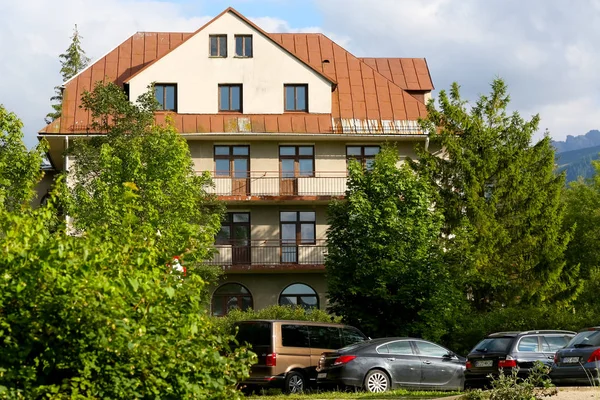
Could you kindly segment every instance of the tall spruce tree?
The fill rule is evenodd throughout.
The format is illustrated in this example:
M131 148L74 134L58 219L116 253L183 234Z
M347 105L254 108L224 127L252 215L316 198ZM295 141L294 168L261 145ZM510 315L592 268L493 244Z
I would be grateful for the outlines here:
M420 123L433 142L441 148L440 155L418 150L420 161L411 161L412 167L438 189L437 205L444 215L444 235L447 261L464 280L465 287L478 310L483 310L505 305L531 304L567 299L576 291L578 268L565 266L564 253L570 238L570 232L562 233L561 228L564 212L560 196L565 184L564 174L556 175L554 168L554 151L548 136L532 145L533 134L538 130L539 115L526 122L518 113L506 113L509 102L506 85L500 78L492 82L490 95L482 95L472 108L461 98L458 84L453 84L449 92L440 91L437 109L434 100L428 104L428 117Z
M71 38L71 43L65 52L59 55L61 66L60 72L63 78L64 83L88 66L90 59L86 56L84 51L81 46L81 41L82 37L79 33L76 24L75 26L73 35ZM48 113L45 119L46 123L50 123L61 116L63 99L61 86L55 86L55 95L51 97L51 101L56 103L52 104L53 112Z

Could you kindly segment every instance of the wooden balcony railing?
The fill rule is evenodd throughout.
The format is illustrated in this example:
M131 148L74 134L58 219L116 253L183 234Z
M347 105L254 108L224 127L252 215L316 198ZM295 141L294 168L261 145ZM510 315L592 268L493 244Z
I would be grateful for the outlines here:
M249 266L256 265L324 265L327 249L326 242L323 238L311 242L297 243L295 241L283 240L240 240L230 241L225 244L219 244L215 245L217 251L213 257L207 264L212 265L226 266L243 265Z
M268 196L344 196L347 188L347 172L315 172L311 175L297 176L282 175L278 172L257 172L253 171L249 173L233 173L233 176L224 176L217 174L213 174L214 188L208 188L208 192L221 196L257 196L261 197Z

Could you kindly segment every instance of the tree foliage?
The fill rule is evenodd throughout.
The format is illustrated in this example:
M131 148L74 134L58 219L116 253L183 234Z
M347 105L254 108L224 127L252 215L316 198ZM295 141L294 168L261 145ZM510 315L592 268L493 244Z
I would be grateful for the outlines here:
M255 355L244 348L230 349L231 335L214 328L207 310L208 293L206 283L192 267L184 278L166 268L161 244L150 225L139 225L137 192L126 186L119 204L122 222L119 227L93 226L80 236L67 235L63 230L50 230L54 220L53 199L47 207L15 213L0 209L0 265L2 272L0 285L0 397L11 399L103 399L230 399L239 397L235 388L236 382L248 376L251 363L255 362Z
M122 222L122 202L132 200L139 226L149 226L160 239L167 256L186 253L189 260L201 260L210 256L215 236L220 226L221 207L206 191L207 186L213 184L208 174L196 175L187 143L172 125L160 126L154 124L155 99L151 90L141 96L135 104L130 102L122 90L112 83L107 84L97 83L92 92L86 92L82 99L84 108L90 111L94 121L92 130L106 134L74 141L69 151L75 165L68 173L69 184L63 186L66 212L73 220L74 227L83 231L98 226L104 226L108 229L118 229ZM124 195L132 190L136 193L135 199L131 200Z
M445 332L444 323L453 313L460 300L448 270L441 261L441 249L439 245L440 230L443 222L441 215L433 206L433 194L427 181L419 178L406 164L398 168L398 154L395 148L384 148L376 158L371 170L364 170L357 162L350 162L348 188L345 201L332 203L329 208L328 255L326 262L326 272L331 309L336 314L342 316L345 322L357 326L375 336L396 335L422 335L436 341Z
M60 72L64 82L70 79L86 68L90 61L90 60L85 54L85 52L81 46L81 41L82 37L79 33L76 24L75 26L73 35L71 38L71 43L64 53L59 55L61 66ZM53 111L47 114L45 119L47 124L60 117L62 112L62 107L63 95L61 86L55 86L55 94L50 100L56 104L52 104Z
M10 112L0 104L0 208L11 211L16 211L29 203L35 195L35 186L43 176L41 168L44 153L48 145L44 140L34 149L28 150L23 141L22 123L14 113Z
M566 266L563 255L570 238L570 232L563 233L561 229L564 211L560 198L565 176L554 174L554 152L548 136L532 145L532 137L538 128L539 119L537 115L527 122L517 113L508 114L509 98L506 85L499 78L492 83L490 95L482 95L472 108L461 98L458 85L454 83L449 92L440 91L438 101L438 109L433 101L428 104L428 117L421 123L434 145L442 149L442 155L419 151L419 161L411 163L415 170L435 187L437 193L436 206L444 214L444 232L447 263L455 266L454 273L462 275L476 307L482 309L503 305L532 304L569 298L577 289L577 267Z

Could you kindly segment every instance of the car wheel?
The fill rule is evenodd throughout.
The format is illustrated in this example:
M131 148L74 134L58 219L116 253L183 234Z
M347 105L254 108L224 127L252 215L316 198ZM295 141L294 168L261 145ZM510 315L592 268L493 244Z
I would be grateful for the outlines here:
M296 393L300 393L304 392L305 388L305 381L304 376L300 373L296 371L291 371L286 374L284 391L288 394Z
M384 371L376 369L371 371L366 375L364 383L365 390L369 392L375 392L373 393L384 392L390 390L390 380L388 376Z

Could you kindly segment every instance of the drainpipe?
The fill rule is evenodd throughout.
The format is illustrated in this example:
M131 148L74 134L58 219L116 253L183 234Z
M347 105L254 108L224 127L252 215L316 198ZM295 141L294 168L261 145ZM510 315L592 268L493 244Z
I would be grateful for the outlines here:
M67 173L68 172L69 166L68 164L69 160L67 152L69 145L69 140L68 136L65 136L65 146L64 165L64 169Z
M428 151L429 143L430 139L429 136L427 136L425 142L425 151Z

